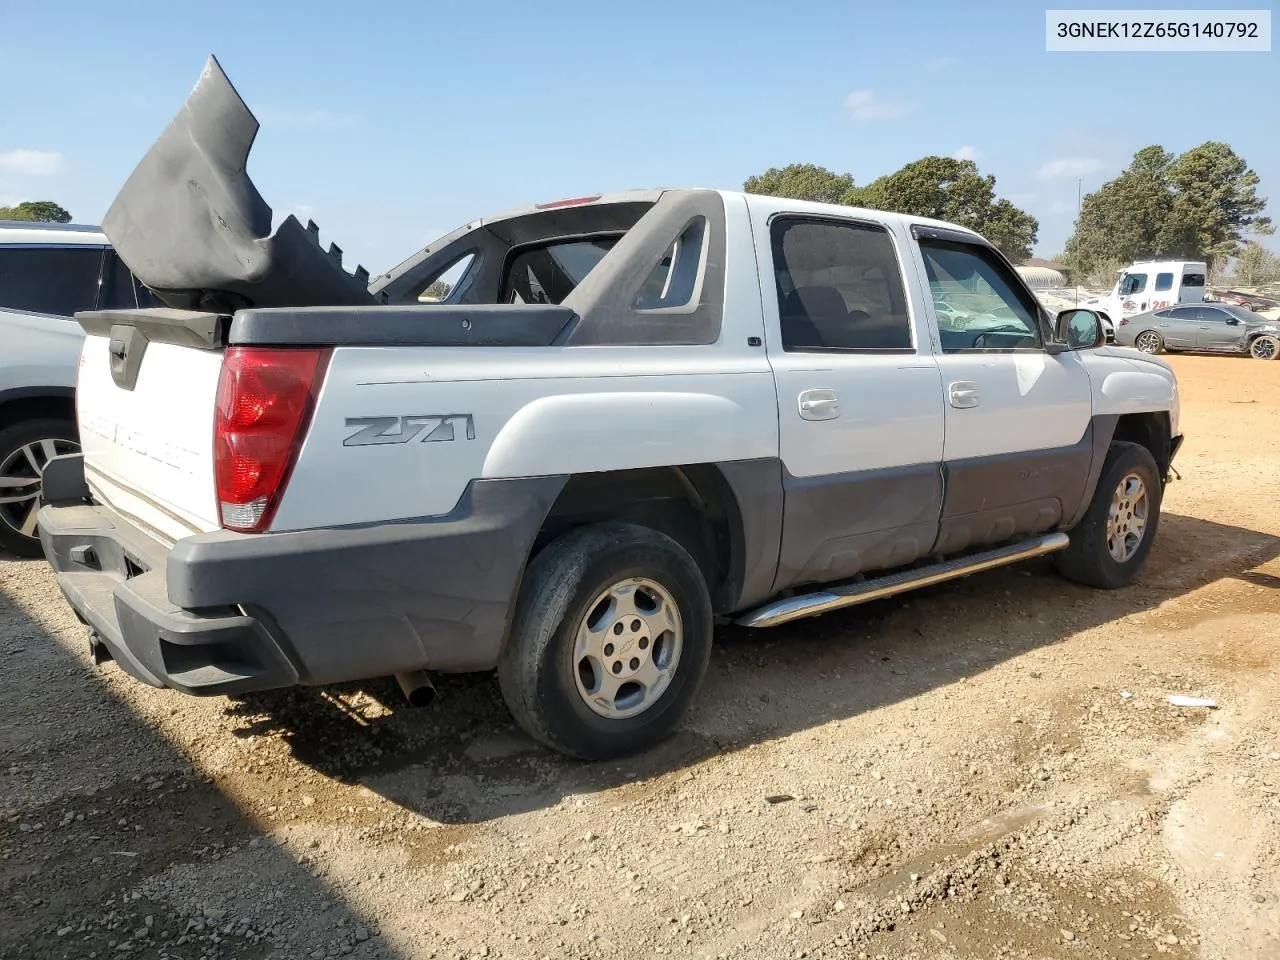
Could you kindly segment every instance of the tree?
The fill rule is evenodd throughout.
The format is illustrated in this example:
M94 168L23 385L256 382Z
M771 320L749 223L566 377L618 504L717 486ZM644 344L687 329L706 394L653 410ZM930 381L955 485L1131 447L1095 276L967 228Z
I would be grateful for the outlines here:
M838 203L845 194L855 186L851 174L837 174L823 167L812 164L791 164L781 168L771 168L761 175L748 177L742 188L749 193L828 203Z
M1260 286L1280 279L1280 258L1273 254L1256 241L1251 241L1245 244L1235 265L1234 282L1244 286Z
M427 300L443 300L448 296L452 288L451 284L441 280L437 280L429 284L422 294L420 299Z
M70 213L59 205L51 201L24 201L12 207L6 207L0 206L0 220L7 220L67 223L72 219Z
M1156 145L1138 151L1127 169L1084 199L1077 227L1067 246L1068 264L1087 274L1100 264L1166 257L1206 260L1212 269L1239 253L1245 233L1272 233L1271 219L1260 215L1267 200L1257 195L1258 176L1226 143L1208 142L1177 156Z
M841 199L842 203L949 221L979 232L1016 262L1027 259L1037 238L1038 220L1005 199L995 199L995 176L981 175L974 161L936 156L929 156L908 164L894 173L881 177L864 187L850 189Z

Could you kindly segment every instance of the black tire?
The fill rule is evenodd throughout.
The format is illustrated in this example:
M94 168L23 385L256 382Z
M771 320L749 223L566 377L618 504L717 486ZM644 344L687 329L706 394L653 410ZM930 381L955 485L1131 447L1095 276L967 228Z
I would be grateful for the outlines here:
M1135 443L1115 442L1109 450L1089 507L1083 519L1070 533L1070 546L1055 555L1058 572L1073 582L1103 589L1117 589L1131 584L1143 567L1157 535L1163 487L1157 464L1147 448ZM1113 498L1122 481L1131 475L1137 476L1144 485L1148 501L1145 527L1132 555L1122 562L1113 556L1108 545L1109 513Z
M1280 353L1280 338L1268 335L1260 335L1252 339L1249 343L1249 354L1255 359L1266 361L1275 360Z
M669 735L687 712L705 677L712 643L713 621L709 592L703 574L689 553L669 536L645 527L615 521L572 530L546 546L530 563L523 580L510 635L498 662L498 677L504 698L519 725L540 743L576 759L595 760L626 755L654 745ZM683 638L666 687L643 712L624 718L603 716L593 710L579 692L574 647L578 628L593 611L598 597L614 585L636 577L654 582L669 594L679 615ZM655 639L653 649L655 661L659 642Z
M1134 348L1150 355L1155 355L1165 351L1166 347L1162 337L1154 331L1147 330L1141 332L1135 339ZM1154 345L1146 348L1141 344L1145 341Z
M45 454L42 441L54 441L58 453L72 452L78 443L78 435L74 421L57 418L46 417L22 421L0 430L0 478L16 479L31 474L31 485L16 488L8 485L0 485L0 548L20 557L37 558L43 555L39 537L25 532L31 519L30 508L38 507L40 488L39 475L42 471ZM22 449L32 445L36 446L38 470L27 461Z

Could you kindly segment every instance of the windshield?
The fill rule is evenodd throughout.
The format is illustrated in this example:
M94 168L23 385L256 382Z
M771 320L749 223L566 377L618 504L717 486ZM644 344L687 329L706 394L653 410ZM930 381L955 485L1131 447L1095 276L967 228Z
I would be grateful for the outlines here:
M1147 274L1143 273L1126 274L1121 277L1118 287L1118 293L1122 296L1130 296L1136 294L1141 293L1145 290L1147 282Z

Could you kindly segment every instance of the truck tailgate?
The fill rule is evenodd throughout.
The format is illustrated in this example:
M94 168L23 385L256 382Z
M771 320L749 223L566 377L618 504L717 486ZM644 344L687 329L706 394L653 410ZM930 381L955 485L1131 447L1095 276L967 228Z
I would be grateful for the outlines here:
M213 460L214 416L223 350L216 343L188 345L197 341L185 323L167 324L163 315L186 313L177 311L155 311L161 317L147 317L132 325L125 316L80 315L87 334L81 354L77 391L77 405L87 481L93 496L170 541L219 527Z

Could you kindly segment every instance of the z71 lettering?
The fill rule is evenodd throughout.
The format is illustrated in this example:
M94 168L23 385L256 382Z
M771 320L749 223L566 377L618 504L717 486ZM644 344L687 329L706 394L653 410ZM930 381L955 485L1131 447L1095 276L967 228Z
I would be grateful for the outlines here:
M474 420L472 414L449 414L441 415L357 417L346 419L345 426L359 428L344 439L343 446L385 444L398 444L410 442L426 431L420 442L449 442L457 439L455 425L461 423L465 426L465 440L475 440Z

